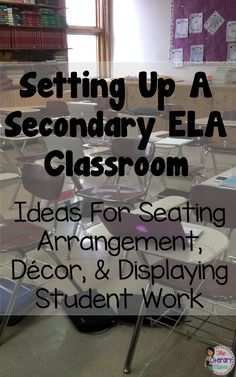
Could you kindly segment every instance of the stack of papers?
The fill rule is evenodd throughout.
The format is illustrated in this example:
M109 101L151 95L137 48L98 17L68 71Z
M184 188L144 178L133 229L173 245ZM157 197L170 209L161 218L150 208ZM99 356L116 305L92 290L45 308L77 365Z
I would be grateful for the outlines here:
M230 187L232 188L236 188L236 176L235 176L228 178L221 183L222 186Z

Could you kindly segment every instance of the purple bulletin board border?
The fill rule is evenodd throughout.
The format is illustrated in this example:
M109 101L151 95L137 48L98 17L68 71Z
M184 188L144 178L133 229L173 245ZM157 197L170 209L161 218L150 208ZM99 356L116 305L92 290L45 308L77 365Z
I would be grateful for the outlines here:
M183 56L185 65L195 65L197 64L190 61L190 45L204 45L204 60L201 64L209 65L222 63L232 65L236 63L227 61L227 54L228 44L226 41L226 29L227 21L236 21L236 0L172 0L171 9L171 30L170 35L171 41L170 45L171 49L182 48L184 51ZM177 39L175 36L176 19L181 18L189 18L190 13L196 13L203 12L203 25L215 10L226 20L212 37L204 27L202 33L193 34L189 34L188 38L183 38Z

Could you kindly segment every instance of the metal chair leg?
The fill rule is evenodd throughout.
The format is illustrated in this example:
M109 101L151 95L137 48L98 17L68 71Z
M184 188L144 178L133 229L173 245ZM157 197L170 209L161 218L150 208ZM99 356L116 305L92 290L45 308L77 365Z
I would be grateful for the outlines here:
M35 198L34 194L33 196L32 194L29 208L32 209L33 207L34 202Z
M27 142L27 140L24 140L21 150L22 154L23 153Z
M126 358L123 370L123 373L127 374L131 373L131 366L134 355L138 341L143 322L146 311L146 308L143 299L142 304L139 313L137 321L135 326L130 344ZM146 288L145 293L146 298L149 294L152 288L152 286L151 282L149 282Z
M11 201L11 205L10 205L9 209L13 209L15 200L16 200L16 198L20 189L22 182L20 177L18 184L17 185Z
M213 165L215 174L217 175L217 165L214 151L212 150L211 149L211 153Z
M130 252L126 250L125 252L124 250L123 259L127 260L129 258L129 254ZM126 264L125 264L121 271L122 275L124 275L126 270Z
M82 228L82 225L75 223L73 228L73 232L72 237L75 237L77 233L79 228L80 228ZM71 255L72 249L74 245L74 241L73 240L72 247L71 249L67 251L66 256L66 260L70 260L71 259ZM81 229L79 231L80 234L81 230Z

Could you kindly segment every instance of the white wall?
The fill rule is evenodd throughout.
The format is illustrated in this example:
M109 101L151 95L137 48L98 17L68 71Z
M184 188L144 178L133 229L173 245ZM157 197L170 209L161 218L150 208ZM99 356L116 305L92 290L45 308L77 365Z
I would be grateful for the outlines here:
M170 75L177 79L192 80L193 76L196 71L202 70L209 74L214 74L216 67L201 65L188 67L176 68L171 67L169 63L170 36L171 14L171 0L113 0L113 75L137 75L139 71L144 70L149 71L154 70L163 75Z

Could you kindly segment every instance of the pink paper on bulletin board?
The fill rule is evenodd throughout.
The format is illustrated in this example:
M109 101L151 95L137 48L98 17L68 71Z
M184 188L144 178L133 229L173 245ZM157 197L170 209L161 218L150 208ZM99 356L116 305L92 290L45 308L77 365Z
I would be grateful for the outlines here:
M183 55L185 63L190 61L190 49L191 45L204 45L204 62L223 62L227 61L227 54L228 44L226 41L226 31L227 21L236 21L236 0L173 0L172 10L173 14L172 21L173 21L172 30L173 31L172 48L176 49L179 48L183 48ZM175 38L176 19L183 18L189 18L190 13L203 13L203 26L215 10L226 20L223 23L213 36L203 27L202 33L189 34L188 38Z

